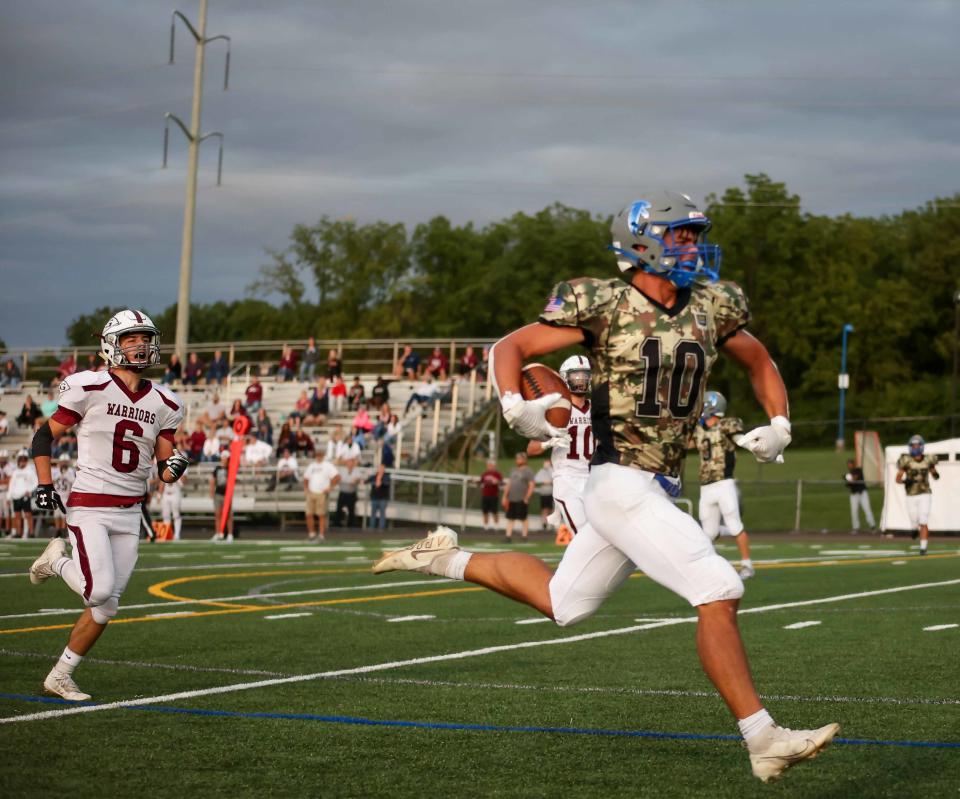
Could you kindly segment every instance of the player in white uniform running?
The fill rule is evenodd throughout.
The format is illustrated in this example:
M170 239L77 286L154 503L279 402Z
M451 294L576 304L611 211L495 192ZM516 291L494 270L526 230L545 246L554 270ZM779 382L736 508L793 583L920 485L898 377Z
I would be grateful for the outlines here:
M738 418L726 417L727 400L720 392L708 391L705 396L701 419L695 430L695 442L700 455L699 477L701 485L698 515L703 530L713 542L722 533L734 537L741 556L739 574L742 579L752 578L755 574L750 552L748 536L741 519L737 486L733 476L736 458L736 442L743 433L743 422ZM725 529L721 529L721 518Z
M68 558L64 539L54 538L28 571L34 585L58 575L82 599L86 607L72 629L66 648L44 681L45 691L75 702L91 699L75 684L72 673L118 611L119 601L135 566L139 544L140 506L145 497L153 457L157 457L160 477L166 483L176 482L187 469L188 458L174 448L174 436L183 419L183 406L174 393L141 377L141 372L159 362L159 332L150 319L138 310L123 310L111 318L102 330L100 356L108 363L108 371L82 371L69 376L60 385L59 409L37 432L33 440L33 453L40 484L35 495L39 509L65 508L52 482L50 455L53 441L73 426L77 426L78 451L77 476L67 502L66 522L73 554Z
M53 485L56 492L60 497L69 496L76 478L76 470L72 467L70 456L64 453L58 458L58 467L53 473ZM56 538L65 538L67 534L65 511L59 507L55 507L53 512L54 534Z
M751 321L746 299L738 285L718 279L720 250L705 239L711 223L685 194L660 192L626 206L612 221L612 244L623 279L577 278L555 286L538 321L510 333L490 350L490 372L507 423L519 434L538 441L563 438L567 433L546 422L545 412L561 398L557 393L527 401L519 394L523 361L579 344L593 356L592 423L596 443L584 499L589 525L571 540L555 572L542 560L526 553L473 553L460 549L454 531L441 527L409 547L386 554L373 565L374 574L396 570L419 571L478 584L533 607L562 627L589 618L638 566L650 578L691 603L698 616L696 643L701 665L735 719L747 748L753 774L766 783L797 763L813 758L838 734L838 723L811 730L793 730L777 725L759 698L736 620L744 584L732 565L718 554L696 521L673 504L688 442L699 419L710 369L722 351L748 372L757 399L771 420L738 440L762 462L775 462L791 440L786 388L766 348L744 329Z
M571 416L566 428L570 438L551 442L530 441L527 447L527 453L532 456L541 455L552 442L551 462L553 467L553 497L564 522L575 536L587 523L583 497L589 473L589 466L593 451L592 431L590 410L591 364L585 356L575 355L566 359L558 371L571 392Z

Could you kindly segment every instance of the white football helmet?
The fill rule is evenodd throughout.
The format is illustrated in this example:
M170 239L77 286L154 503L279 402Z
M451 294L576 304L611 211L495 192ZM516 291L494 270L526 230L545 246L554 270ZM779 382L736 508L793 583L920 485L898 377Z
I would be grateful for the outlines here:
M591 363L585 356L579 355L569 356L562 364L559 372L572 394L579 395L589 394L591 389Z
M9 459L9 451L5 449L0 449L0 461L3 461Z
M141 311L128 309L119 312L108 320L102 331L100 354L109 366L126 368L136 371L143 370L160 362L159 343L159 331L149 317ZM125 335L139 332L148 333L152 338L146 349L135 353L137 361L131 361L120 347L120 338Z

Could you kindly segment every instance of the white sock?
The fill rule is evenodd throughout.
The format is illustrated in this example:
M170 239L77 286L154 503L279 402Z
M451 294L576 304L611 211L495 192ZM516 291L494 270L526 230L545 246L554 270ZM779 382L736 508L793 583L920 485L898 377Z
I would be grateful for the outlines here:
M925 551L927 550L928 540L921 540L920 543L920 549L921 551Z
M752 568L753 566L752 559L748 558L741 560L741 565L745 567Z
M71 562L71 557L63 556L54 563L53 568L54 571L58 576L62 576L61 572L62 572L63 567L66 563Z
M57 663L57 669L63 673L68 675L72 674L77 665L83 660L83 656L73 652L69 647L66 647L60 657Z
M432 563L430 567L430 572L435 575L457 580L463 580L466 567L473 553L458 549L452 553L442 555L436 558Z
M769 733L774 726L774 721L765 707L760 710L749 716L738 721L738 726L743 737L750 749L751 747L751 742L764 745L764 733Z

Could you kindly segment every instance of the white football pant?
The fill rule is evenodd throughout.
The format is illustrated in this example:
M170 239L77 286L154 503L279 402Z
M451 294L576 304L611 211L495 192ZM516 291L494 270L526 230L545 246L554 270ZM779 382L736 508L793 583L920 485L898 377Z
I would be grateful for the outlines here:
M739 512L739 499L735 480L730 478L701 486L698 513L701 526L711 541L716 540L721 531L720 524L722 518L726 534L735 537L745 530Z
M167 524L170 524L172 519L174 536L174 540L180 540L180 536L182 525L181 507L182 503L182 496L171 496L165 491L161 498L161 507L162 521Z
M932 501L932 493L925 493L916 495L906 495L906 506L912 527L923 526L928 524Z

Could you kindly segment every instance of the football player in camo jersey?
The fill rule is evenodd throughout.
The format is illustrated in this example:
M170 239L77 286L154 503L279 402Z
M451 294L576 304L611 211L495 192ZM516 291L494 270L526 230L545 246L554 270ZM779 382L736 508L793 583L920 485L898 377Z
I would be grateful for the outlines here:
M905 486L907 511L913 528L912 538L920 537L920 555L927 555L929 531L928 525L932 499L931 478L938 481L939 475L936 468L938 458L934 455L924 455L925 441L920 435L913 435L908 442L908 453L900 456L897 462L896 482Z
M519 393L523 361L571 346L584 346L593 360L591 407L595 448L585 493L587 524L568 546L555 572L542 560L525 553L473 553L459 549L456 533L442 526L411 546L384 555L373 567L375 573L397 570L419 571L477 583L536 609L563 627L590 617L636 568L690 602L698 610L697 646L701 664L734 716L746 743L754 775L766 783L799 762L812 758L840 731L837 724L795 731L776 725L757 694L737 624L737 611L744 584L730 562L719 556L697 522L674 504L687 445L700 418L703 390L713 364L721 351L746 368L758 400L771 422L748 433L738 442L763 462L777 461L790 440L787 396L783 382L765 347L745 329L750 317L743 291L731 282L718 282L720 248L706 242L710 222L687 196L667 191L627 205L612 221L612 247L624 279L581 278L558 283L538 321L508 335L491 348L490 369L506 421L519 434L534 440L561 441L567 433L547 423L544 413L560 398L556 393L525 401Z
M749 547L749 540L741 519L737 486L733 476L736 459L736 441L743 432L743 420L726 416L727 401L723 395L715 391L708 391L705 396L703 410L700 422L695 429L695 443L700 455L699 479L701 487L699 500L698 515L703 530L713 542L721 533L721 518L726 534L734 537L741 556L739 572L741 578L746 579L755 575Z

